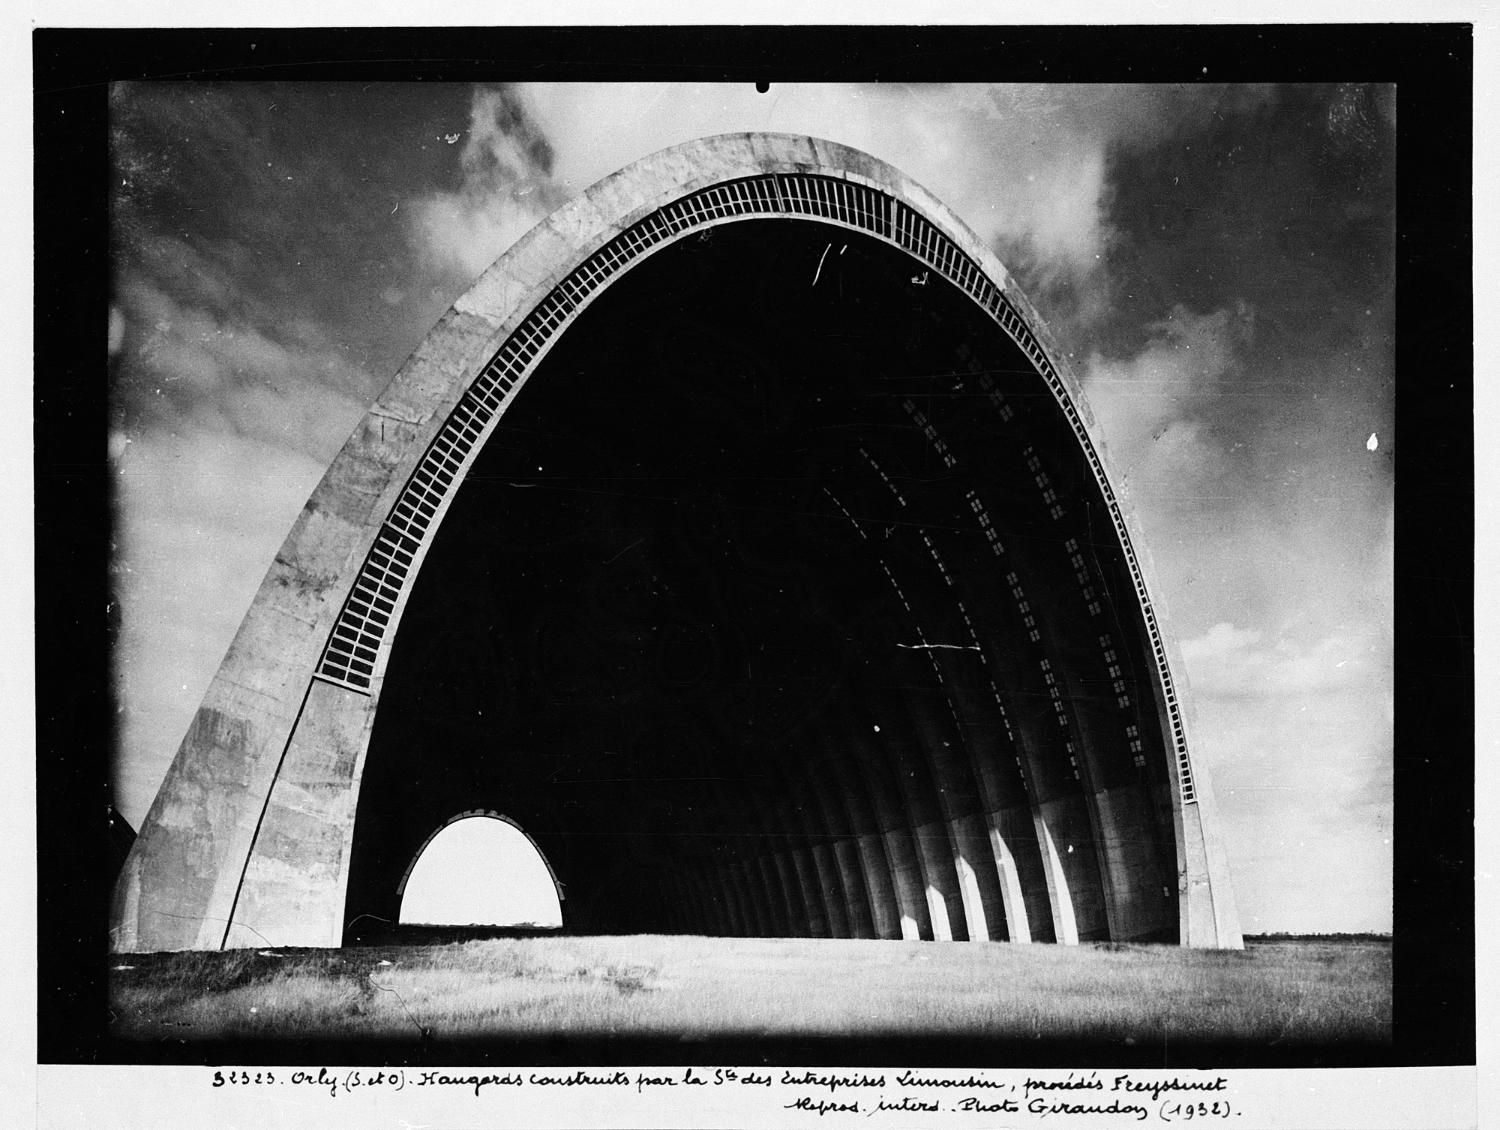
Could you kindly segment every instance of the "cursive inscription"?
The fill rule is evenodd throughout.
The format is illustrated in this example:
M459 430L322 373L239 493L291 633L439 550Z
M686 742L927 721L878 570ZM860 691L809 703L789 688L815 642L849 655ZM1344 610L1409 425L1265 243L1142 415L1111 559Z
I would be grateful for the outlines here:
M894 1126L951 1123L954 1116L1007 1116L1006 1126L1111 1126L1144 1122L1228 1121L1244 1114L1233 1098L1229 1077L1205 1072L1114 1072L1086 1071L1014 1073L1001 1069L894 1069L890 1071L824 1068L686 1067L461 1070L450 1068L333 1069L325 1066L296 1069L217 1068L211 1074L212 1088L286 1088L333 1097L374 1092L466 1094L481 1102L503 1092L509 1105L528 1100L544 1104L546 1095L560 1089L610 1090L623 1101L646 1102L649 1095L678 1112L691 1114L696 1097L731 1089L786 1113L785 1119L841 1122L853 1115ZM988 1125L990 1119L974 1119L972 1126Z

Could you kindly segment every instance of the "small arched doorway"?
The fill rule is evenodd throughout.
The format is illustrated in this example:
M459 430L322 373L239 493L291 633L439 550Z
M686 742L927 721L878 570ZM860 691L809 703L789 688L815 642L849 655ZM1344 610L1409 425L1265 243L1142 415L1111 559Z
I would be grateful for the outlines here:
M400 926L559 930L562 926L562 886L539 847L514 820L493 811L475 810L457 814L432 833L415 853L397 888Z

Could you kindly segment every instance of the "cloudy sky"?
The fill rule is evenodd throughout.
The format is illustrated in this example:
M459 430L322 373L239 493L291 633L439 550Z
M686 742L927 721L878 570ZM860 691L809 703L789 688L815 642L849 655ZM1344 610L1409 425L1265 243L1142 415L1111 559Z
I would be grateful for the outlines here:
M552 209L625 163L687 138L742 129L802 132L838 140L890 161L939 195L997 251L1041 310L1081 378L1155 561L1158 591L1180 640L1197 715L1198 750L1213 774L1245 931L1387 930L1391 927L1393 295L1395 91L1384 87L831 86L562 86L352 85L122 85L112 94L115 272L110 324L111 460L119 483L114 588L119 605L117 807L137 827L241 618L296 513L363 412L436 319L498 254Z

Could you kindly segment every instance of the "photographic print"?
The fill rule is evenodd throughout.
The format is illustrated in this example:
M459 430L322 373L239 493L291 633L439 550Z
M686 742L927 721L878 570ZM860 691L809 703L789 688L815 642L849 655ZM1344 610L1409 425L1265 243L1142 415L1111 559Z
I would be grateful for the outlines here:
M108 832L97 880L106 1046L124 1062L413 1064L825 1064L1186 1068L1370 1066L1403 1061L1397 1037L1397 627L1398 120L1407 110L1397 81L1259 80L1203 68L1177 81L978 81L971 72L815 83L766 73L666 83L617 74L540 82L502 64L401 81L393 73L121 75L106 86L108 379L93 386L107 424L109 671Z

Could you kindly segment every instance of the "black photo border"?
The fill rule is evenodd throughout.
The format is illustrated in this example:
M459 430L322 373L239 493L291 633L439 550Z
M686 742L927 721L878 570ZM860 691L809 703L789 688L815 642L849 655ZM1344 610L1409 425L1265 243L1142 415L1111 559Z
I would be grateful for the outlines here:
M38 1061L43 1063L268 1062L314 1055L328 1062L397 1061L417 1054L366 1046L133 1046L109 1038L106 992L106 922L110 882L106 822L115 710L110 654L111 473L107 461L106 313L110 295L107 89L118 80L521 80L1166 82L1363 81L1397 84L1398 137L1396 582L1394 1044L1350 1061L1339 1049L1208 1049L1202 1066L1420 1066L1475 1063L1474 908L1474 524L1472 208L1473 28L1451 24L1044 27L804 27L37 29L33 34L35 248L34 375ZM1116 1048L789 1042L700 1045L556 1044L452 1049L467 1062L720 1062L965 1064L1003 1066L1121 1062Z

